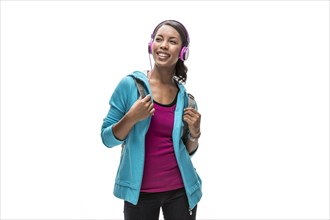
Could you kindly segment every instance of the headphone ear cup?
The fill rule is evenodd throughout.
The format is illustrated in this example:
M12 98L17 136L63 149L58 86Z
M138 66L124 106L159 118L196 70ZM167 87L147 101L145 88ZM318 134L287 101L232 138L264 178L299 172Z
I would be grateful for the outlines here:
M153 41L152 38L148 44L148 53L151 54L152 54L152 47Z
M189 55L189 48L187 47L183 47L180 52L180 57L179 57L182 61L186 61L188 59Z

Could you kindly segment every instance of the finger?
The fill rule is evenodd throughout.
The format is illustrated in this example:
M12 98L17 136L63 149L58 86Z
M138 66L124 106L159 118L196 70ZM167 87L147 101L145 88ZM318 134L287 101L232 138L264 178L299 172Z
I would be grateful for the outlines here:
M187 114L192 114L190 115L198 114L198 111L194 110L196 109L190 108L186 108L185 110L184 108L184 113Z
M155 109L156 108L152 108L149 112L150 114L154 115Z
M199 113L195 111L191 111L187 110L188 111L184 112L184 115L188 116L193 117L199 118L200 116L200 114Z
M197 127L200 123L200 117L198 116L192 116L187 114L187 115L184 116L184 120L191 125L196 126L197 124Z
M143 102L147 102L151 100L151 95L149 94L145 96L142 100Z
M190 125L192 125L194 121L192 117L190 116L184 116L183 120L186 122Z
M150 104L148 107L148 111L151 111L154 107L153 103L151 101Z
M196 109L191 107L188 107L183 110L185 111L192 111L197 112L197 110Z

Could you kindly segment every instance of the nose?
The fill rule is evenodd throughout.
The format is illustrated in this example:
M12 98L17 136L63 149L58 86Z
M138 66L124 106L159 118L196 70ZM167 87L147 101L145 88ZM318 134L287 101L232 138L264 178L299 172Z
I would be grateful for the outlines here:
M168 47L168 42L165 40L163 40L160 45L160 48L163 49L167 49Z

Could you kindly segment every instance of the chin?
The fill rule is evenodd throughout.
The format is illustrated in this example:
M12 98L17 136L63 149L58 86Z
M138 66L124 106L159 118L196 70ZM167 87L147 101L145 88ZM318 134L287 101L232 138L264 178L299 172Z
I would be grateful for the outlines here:
M174 68L175 64L171 64L165 63L157 62L155 63L158 68L168 68L169 69Z

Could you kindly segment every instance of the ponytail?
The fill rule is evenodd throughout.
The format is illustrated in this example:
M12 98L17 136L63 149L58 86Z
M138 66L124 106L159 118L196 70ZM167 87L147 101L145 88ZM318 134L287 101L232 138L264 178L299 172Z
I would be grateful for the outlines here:
M187 79L187 76L188 68L185 66L183 61L179 59L177 62L175 69L175 75L174 77L176 81L181 83L185 83Z

